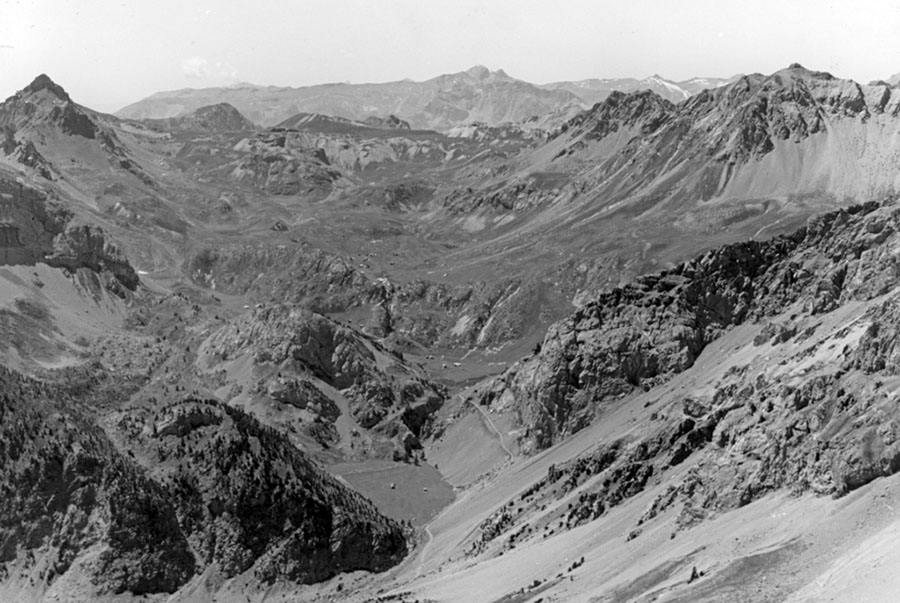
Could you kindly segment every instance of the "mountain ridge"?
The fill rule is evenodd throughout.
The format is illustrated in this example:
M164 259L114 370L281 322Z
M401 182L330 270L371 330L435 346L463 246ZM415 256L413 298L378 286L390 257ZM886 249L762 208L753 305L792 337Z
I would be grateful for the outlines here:
M533 84L511 77L501 69L493 71L480 64L461 72L441 75L419 82L408 80L381 83L341 84L321 84L299 87L240 85L208 89L184 89L157 92L116 112L117 116L131 118L169 118L209 103L216 98L226 98L255 122L270 126L291 116L286 110L266 108L266 103L275 106L283 105L290 98L295 112L319 113L361 121L372 116L397 114L416 128L442 129L472 121L483 121L493 126L506 121L522 121L533 116L565 109L573 104L589 107L615 90L628 92L643 89L653 89L674 102L683 100L706 86L720 86L736 78L694 78L678 83L656 76L643 79L586 80L545 84ZM353 96L355 89L368 96L373 108L363 109ZM239 98L234 92L247 89L253 95L269 94L268 99ZM517 102L505 97L507 89L516 90ZM327 98L305 98L306 92ZM519 106L522 97L529 99L524 106ZM507 109L498 109L505 104L511 106ZM198 101L194 97L202 98L210 102Z
M228 101L254 122L268 126L283 121L297 113L320 113L361 121L373 116L396 115L417 128L439 129L468 121L517 121L577 102L577 97L568 92L544 90L526 82L509 77L506 73L477 66L466 71L442 75L420 82L403 81L365 84L323 84L298 88L278 87L238 89L229 87L197 90L189 89L157 93L115 112L118 116L130 118L167 118L211 103L212 99ZM242 90L250 96L240 96Z

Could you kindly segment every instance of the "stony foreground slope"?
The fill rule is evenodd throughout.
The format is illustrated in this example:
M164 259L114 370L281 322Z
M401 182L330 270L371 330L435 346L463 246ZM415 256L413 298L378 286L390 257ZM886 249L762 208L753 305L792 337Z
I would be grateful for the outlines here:
M550 330L540 352L494 382L480 401L491 408L496 421L526 421L520 435L546 450L503 469L430 525L433 541L402 581L410 595L451 601L477 592L487 600L567 600L764 601L803 600L821 590L832 565L864 563L856 546L884 530L894 530L891 506L897 500L900 445L896 351L897 306L896 251L900 228L900 209L890 200L820 216L796 233L761 244L732 245L605 295ZM579 413L598 416L578 424ZM705 573L691 579L692 565ZM509 571L509 579L488 578Z

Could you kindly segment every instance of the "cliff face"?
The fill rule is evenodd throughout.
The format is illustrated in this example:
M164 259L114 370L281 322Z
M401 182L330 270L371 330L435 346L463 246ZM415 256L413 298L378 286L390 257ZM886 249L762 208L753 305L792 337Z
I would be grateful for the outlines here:
M100 227L73 222L73 214L61 204L50 198L48 194L0 176L0 220L16 229L17 245L11 246L22 250L15 256L28 261L8 263L31 263L38 261L75 272L81 269L86 269L106 276L105 282L111 291L124 295L123 288L133 291L139 283L139 278L125 255Z
M601 431L605 416L621 428L557 464L483 518L473 536L463 541L467 556L506 555L525 542L535 543L606 516L616 507L632 505L624 514L632 523L622 530L629 541L662 527L671 536L778 491L839 497L900 470L900 427L896 396L900 365L896 340L900 318L897 287L900 210L892 201L853 207L813 219L799 232L761 244L732 245L705 254L670 271L640 279L636 284L611 291L552 328L538 353L496 380L479 402L519 416L525 442L533 451L559 441L601 415L589 429ZM547 454L560 454L565 445Z
M889 206L880 208L874 203L812 218L806 227L793 234L768 241L734 244L710 252L668 271L640 278L634 283L605 293L550 328L538 353L496 379L487 390L482 403L513 405L526 431L524 439L539 450L586 425L600 407L635 388L650 388L689 368L707 344L735 325L781 311L801 299L810 315L827 312L850 300L866 300L888 291L895 269L891 244L900 226L897 213ZM880 269L873 258L885 256Z
M111 274L117 282L126 288L133 291L139 283L139 279L135 271L122 251L108 239L101 228L89 225L68 225L66 230L54 239L53 251L43 259L48 265L62 267L74 271L85 267L95 272Z

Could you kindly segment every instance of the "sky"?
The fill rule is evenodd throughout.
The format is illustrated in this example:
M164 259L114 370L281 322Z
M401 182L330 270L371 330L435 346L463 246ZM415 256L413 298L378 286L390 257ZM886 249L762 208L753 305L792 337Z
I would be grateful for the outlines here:
M795 62L863 83L900 73L900 0L823 1L813 0L292 0L0 0L0 99L9 97L43 72L65 88L77 103L108 112L162 90L209 87L245 82L262 85L299 86L342 81L355 83L426 79L481 64L533 83L594 78L661 76L678 81L696 76L728 77L740 73L770 73Z

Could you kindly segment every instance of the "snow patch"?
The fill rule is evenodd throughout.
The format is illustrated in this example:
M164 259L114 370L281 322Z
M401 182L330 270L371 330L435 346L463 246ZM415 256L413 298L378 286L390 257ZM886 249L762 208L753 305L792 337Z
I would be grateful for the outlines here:
M451 333L456 336L463 336L472 321L472 317L468 315L462 315L458 320L452 329L451 328Z
M653 76L643 81L649 84L665 88L686 98L690 96L688 92L676 84L669 82L657 76Z

